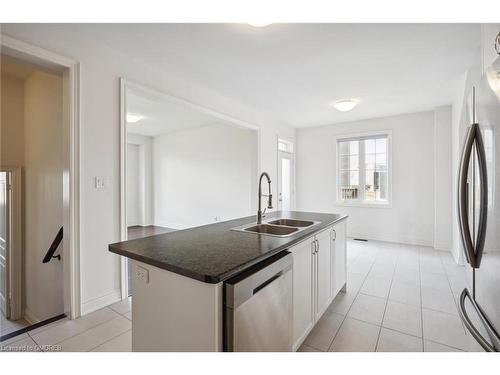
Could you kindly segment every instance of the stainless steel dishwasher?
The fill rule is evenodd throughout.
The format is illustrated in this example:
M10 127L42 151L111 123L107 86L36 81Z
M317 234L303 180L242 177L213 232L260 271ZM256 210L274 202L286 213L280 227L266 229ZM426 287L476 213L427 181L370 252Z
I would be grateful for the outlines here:
M237 352L256 351L292 351L292 268L293 260L292 255L287 250L265 260L248 270L224 282L224 350Z

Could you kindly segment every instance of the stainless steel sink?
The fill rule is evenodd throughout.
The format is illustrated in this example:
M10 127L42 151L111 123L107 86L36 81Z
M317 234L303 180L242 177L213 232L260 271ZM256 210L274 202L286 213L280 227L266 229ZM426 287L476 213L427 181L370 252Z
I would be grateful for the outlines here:
M261 224L254 223L250 223L239 227L233 228L230 230L262 235L278 237L287 237L298 233L320 223L321 222L315 221L301 220L285 218L273 218L275 219L270 219Z
M268 224L284 226L295 227L308 227L315 224L315 222L311 221L298 220L294 219L289 219L283 218L281 219L273 220L268 222Z
M245 231L258 233L272 235L280 236L284 236L289 235L298 231L300 229L293 227L283 226L264 224L258 224L253 226L242 229Z

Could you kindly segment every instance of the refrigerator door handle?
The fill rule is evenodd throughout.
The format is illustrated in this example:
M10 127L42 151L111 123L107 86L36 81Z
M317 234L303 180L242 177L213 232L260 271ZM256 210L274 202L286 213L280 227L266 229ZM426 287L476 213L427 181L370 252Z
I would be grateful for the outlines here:
M466 260L473 268L477 268L475 260L475 254L470 231L468 214L467 183L469 163L474 143L476 128L473 124L467 131L463 151L460 163L458 181L458 216L459 226L462 242L465 252Z
M471 296L467 288L462 291L460 298L459 305L459 311L461 319L468 330L478 343L482 346L485 351L490 352L497 352L500 350L495 345L496 344L500 343L500 338L495 330L488 321L485 316L483 312L479 306ZM494 341L494 346L489 343L481 334L473 324L468 315L466 311L465 304L465 299L468 299L472 305L488 333L489 337Z
M488 189L487 168L486 153L480 129L478 124L473 124L476 128L475 133L476 152L478 159L478 165L480 181L480 200L478 229L475 248L475 262L477 267L479 267L481 262L486 236L487 221L488 201Z
M474 123L468 129L466 136L459 172L458 199L458 213L459 227L467 261L472 268L479 268L482 256L485 241L486 231L488 200L487 170L485 149L478 123ZM467 182L469 163L475 144L476 153L478 160L480 183L480 205L478 230L474 245L469 225L468 210L468 195Z

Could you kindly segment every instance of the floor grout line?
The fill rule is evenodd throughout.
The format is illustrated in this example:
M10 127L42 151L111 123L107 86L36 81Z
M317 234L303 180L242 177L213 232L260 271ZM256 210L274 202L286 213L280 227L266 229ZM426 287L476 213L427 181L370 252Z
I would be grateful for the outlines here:
M49 344L54 346L60 344L65 341L75 337L89 331L90 330L109 322L112 320L117 318L121 316L121 315L115 312L114 310L110 309L111 310L117 314L118 316L113 317L110 319L95 325L89 327L83 331L76 334L70 336L64 339L53 344ZM43 346L40 344L36 341L34 337L32 337L28 332L29 337L39 346ZM109 307L107 307L102 308L105 309ZM57 324L55 327L58 326Z
M348 315L348 314L357 298L360 293L362 287L368 276L368 275L373 267L374 261L363 279L359 288L356 292L356 294L353 300L345 314L343 319L331 342L327 350L327 352L329 352L336 338L346 319ZM349 272L347 272L346 275L346 287L347 285L347 276ZM358 255L356 259L360 257Z
M128 330L117 335L107 340L92 348L86 351L89 352L90 352L99 347L114 339L131 331L131 329Z
M384 311L380 325L379 333L377 339L377 341L375 347L374 352L377 352L380 338L381 332L383 325L384 320L387 307L389 300L390 293L392 288L392 284L394 279L395 267L393 271L389 289L389 292L387 296L386 303L384 309ZM397 257L399 260L400 254L400 252Z
M424 327L423 308L423 304L422 287L421 263L420 265L421 258L421 249L419 246L419 256L418 258L419 262L418 267L419 265L419 283L420 289L419 287L420 295L420 304L421 320L421 324L422 344L422 352L425 352L425 346L424 341L425 343L424 332Z

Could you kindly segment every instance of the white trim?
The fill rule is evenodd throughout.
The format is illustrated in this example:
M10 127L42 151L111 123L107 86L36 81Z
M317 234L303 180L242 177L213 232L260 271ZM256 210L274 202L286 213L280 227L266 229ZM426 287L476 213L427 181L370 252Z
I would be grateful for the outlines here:
M85 315L120 301L122 299L120 290L114 290L110 292L103 295L99 297L88 300L82 303L82 315Z
M73 320L81 315L80 243L80 105L80 67L79 62L67 57L27 43L16 39L4 34L0 34L2 49L2 53L22 60L53 69L63 70L63 82L66 90L64 97L69 101L64 103L69 129L65 129L65 149L69 158L67 167L68 175L64 187L64 207L66 214L64 220L64 229L63 256L65 260L64 265L64 303L66 312Z
M10 311L9 318L13 320L17 320L23 318L22 294L23 286L23 256L24 252L23 241L22 215L23 209L22 167L0 167L0 171L10 173L9 183L10 187L9 235L8 252L8 288L7 292L10 297L8 301L9 306L8 310Z
M23 315L25 320L27 320L30 325L32 325L40 322L41 320L36 317L28 308L25 308L24 311Z
M130 89L141 92L152 98L160 98L169 102L185 106L220 119L224 121L240 127L255 130L257 133L257 175L260 175L262 168L262 132L260 127L245 121L192 102L164 92L121 77L119 82L120 92L119 126L120 128L120 233L121 241L127 240L126 190L126 149L127 143L126 120L126 90ZM129 293L128 288L128 275L127 258L121 256L120 266L121 294L122 299L127 298ZM183 227L178 224L177 227ZM172 225L171 228L176 228Z
M296 184L297 178L296 174L297 170L296 165L296 139L289 137L285 137L278 134L276 138L276 154L277 158L276 163L277 168L276 171L276 204L277 210L281 210L281 205L279 202L279 197L281 182L279 181L280 175L280 152L284 155L288 155L292 161L292 165L291 198L290 210L292 211L296 209ZM292 145L292 152L284 151L279 149L279 144L280 140L288 143Z
M392 156L392 130L384 130L380 131L376 131L338 135L334 137L335 176L335 205L338 206L364 207L371 208L392 208L392 198L393 172L392 163L393 165ZM360 196L358 200L348 202L340 200L339 191L340 183L339 162L337 146L339 141L358 138L373 137L377 136L387 136L387 158L388 166L387 170L388 178L387 184L388 192L387 191L388 197L387 202L375 202L362 200ZM362 188L365 177L362 174L360 169L360 184ZM359 160L360 167L363 161Z

